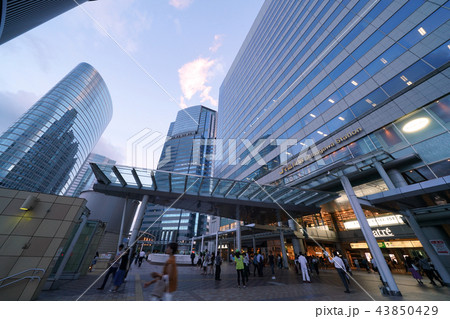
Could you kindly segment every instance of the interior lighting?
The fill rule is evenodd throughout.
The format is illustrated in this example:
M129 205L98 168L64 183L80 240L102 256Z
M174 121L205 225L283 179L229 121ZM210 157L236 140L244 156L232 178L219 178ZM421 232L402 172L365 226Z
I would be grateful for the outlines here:
M418 29L418 32L421 33L419 34L423 36L427 33L423 27L422 27Z
M417 118L415 119L410 121L403 126L402 131L406 133L413 133L419 131L423 129L430 123L430 119L425 117L420 117L422 118Z
M334 100L330 98L330 99L327 100L331 103L335 103L335 101Z
M316 131L321 135L324 135L324 133L320 131Z
M344 118L340 116L341 117L338 117L339 120L344 121L346 119Z
M409 81L405 83L408 85L408 86L412 84L412 83L413 82Z
M316 116L315 115L311 113L310 116L314 118L316 118Z
M359 84L355 81L353 80L352 80L351 83L356 86Z
M382 58L381 57L380 61L385 64L387 64L388 63L386 59Z
M400 78L405 82L409 80L405 77L407 76L402 75Z

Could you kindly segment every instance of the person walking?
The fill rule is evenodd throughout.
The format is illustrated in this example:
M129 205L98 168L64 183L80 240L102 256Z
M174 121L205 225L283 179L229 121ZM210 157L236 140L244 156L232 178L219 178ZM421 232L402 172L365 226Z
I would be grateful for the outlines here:
M112 292L117 292L119 288L122 284L124 282L126 271L127 273L129 258L129 250L126 250L121 256L120 260L120 264L114 278L114 287L109 291Z
M334 263L335 268L337 271L346 289L344 292L346 293L350 293L349 286L347 281L347 277L345 271L345 265L343 261L339 256L337 251L333 252L334 256L333 258L330 258L329 254L325 251L323 251L324 254L333 265Z
M304 253L300 253L298 259L298 263L299 263L302 274L303 282L306 282L310 283L310 277L308 271L307 259L306 258L303 254Z
M158 277L158 276L162 278L165 282L166 286L166 290L164 294L163 300L167 301L171 301L173 297L173 292L175 292L177 287L178 276L176 262L175 254L178 248L178 244L172 241L167 247L165 253L169 255L168 259L164 265L162 274L155 274L154 278Z
M143 260L145 257L146 256L145 251L141 250L139 254L138 267L141 267Z
M248 254L249 253L243 252L244 262L244 274L245 280L248 284L250 271L249 269L250 261Z
M318 276L319 274L319 261L317 257L315 256L313 256L311 261L312 263L313 268L315 271Z
M210 261L208 268L209 266L210 271L210 275L214 275L215 261L215 256L212 252L211 254Z
M144 283L144 288L148 287L150 285L155 283L154 288L151 294L151 300L154 301L161 301L164 295L164 291L166 290L166 284L161 275L155 272L152 272L151 276L152 276L153 280Z
M112 281L114 281L114 278L117 271L119 267L119 262L118 262L123 251L124 246L122 243L119 247L119 249L110 261L108 271L101 286L102 287L98 287L97 290L103 290L105 286L110 275L112 275Z
M219 250L215 259L215 280L220 281L221 279L220 280L221 268L222 260Z
M268 261L269 265L271 268L272 279L276 279L274 270L275 264L275 259L273 254L271 250L268 257Z
M240 288L241 276L242 278L243 287L246 288L246 284L244 276L244 259L239 250L236 250L234 259L236 267L237 274L238 288Z
M416 257L414 261L410 258L408 256L406 261L408 266L408 269L411 273L414 279L416 279L420 286L421 285L422 287L423 283L422 280L423 278L420 273L419 271L418 262L418 258Z
M433 280L435 279L440 282L441 285L444 286L444 284L435 274L432 268L429 257L427 260L425 257L422 257L419 261L419 263L420 267L429 279L430 280L430 284L432 284L435 286L437 286L436 282Z
M194 263L195 255L194 251L192 251L190 256L191 260L191 265L194 266Z
M263 273L264 259L264 258L260 251L257 256L258 268L258 275L259 277L263 277Z
M254 268L254 277L256 276L256 272L258 269L258 263L257 256L258 255L254 254L252 260L252 261Z

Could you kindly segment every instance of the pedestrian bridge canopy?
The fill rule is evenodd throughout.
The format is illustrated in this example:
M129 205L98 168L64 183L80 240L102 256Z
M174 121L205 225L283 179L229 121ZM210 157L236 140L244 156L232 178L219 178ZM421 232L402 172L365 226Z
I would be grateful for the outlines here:
M335 193L303 188L267 185L263 185L256 182L232 180L156 170L113 165L103 165L90 163L92 169L98 182L94 186L94 191L113 196L126 197L133 199L142 200L144 195L149 195L149 203L223 217L236 219L236 211L239 210L240 220L249 223L269 224L320 212L320 204L331 201L339 196Z

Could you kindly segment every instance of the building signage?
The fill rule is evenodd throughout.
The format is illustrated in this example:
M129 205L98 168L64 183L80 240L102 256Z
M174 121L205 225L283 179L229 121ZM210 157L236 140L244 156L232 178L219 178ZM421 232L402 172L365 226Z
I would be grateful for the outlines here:
M450 253L448 248L445 243L442 239L438 239L436 240L430 240L430 242L433 247L439 256L440 255L449 255Z
M380 248L418 248L422 247L420 241L416 240L412 240L410 241L393 241L379 242L377 243ZM367 243L363 242L364 243L350 243L350 247L353 249L364 249L368 248L368 247Z
M326 151L331 149L335 147L339 144L345 141L351 137L358 134L358 133L362 132L362 128L361 127L349 132L343 136L335 138L333 142L319 150L316 151L309 154L304 154L304 156L299 157L293 162L281 168L280 175L281 175L289 171L298 166L299 166L317 156L321 155Z
M374 230L372 230L373 234L376 238L383 237L393 237L395 236L393 232L392 232L390 228L386 227L387 228L383 229L378 228Z
M389 216L384 216L373 218L367 218L367 221L370 227L390 226L404 224L404 223L402 219L402 215L387 215ZM348 221L344 222L344 225L345 229L349 230L356 229L360 229L359 221L355 220L351 220L353 221Z

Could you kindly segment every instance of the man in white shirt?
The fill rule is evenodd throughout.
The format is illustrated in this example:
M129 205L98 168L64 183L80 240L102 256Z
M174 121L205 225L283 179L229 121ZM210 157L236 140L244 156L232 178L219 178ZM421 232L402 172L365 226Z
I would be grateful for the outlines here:
M338 256L338 252L337 251L333 252L334 256L331 260L329 254L325 251L324 250L324 255L328 258L331 263L333 263L346 289L344 292L346 293L350 293L349 287L348 285L347 278L345 270L345 265L342 259Z
M146 255L145 251L141 250L139 254L139 262L138 267L141 267L142 262Z
M307 263L307 259L305 257L301 252L298 258L298 262L300 266L301 272L302 272L303 282L307 282L310 283L310 277L308 271Z

